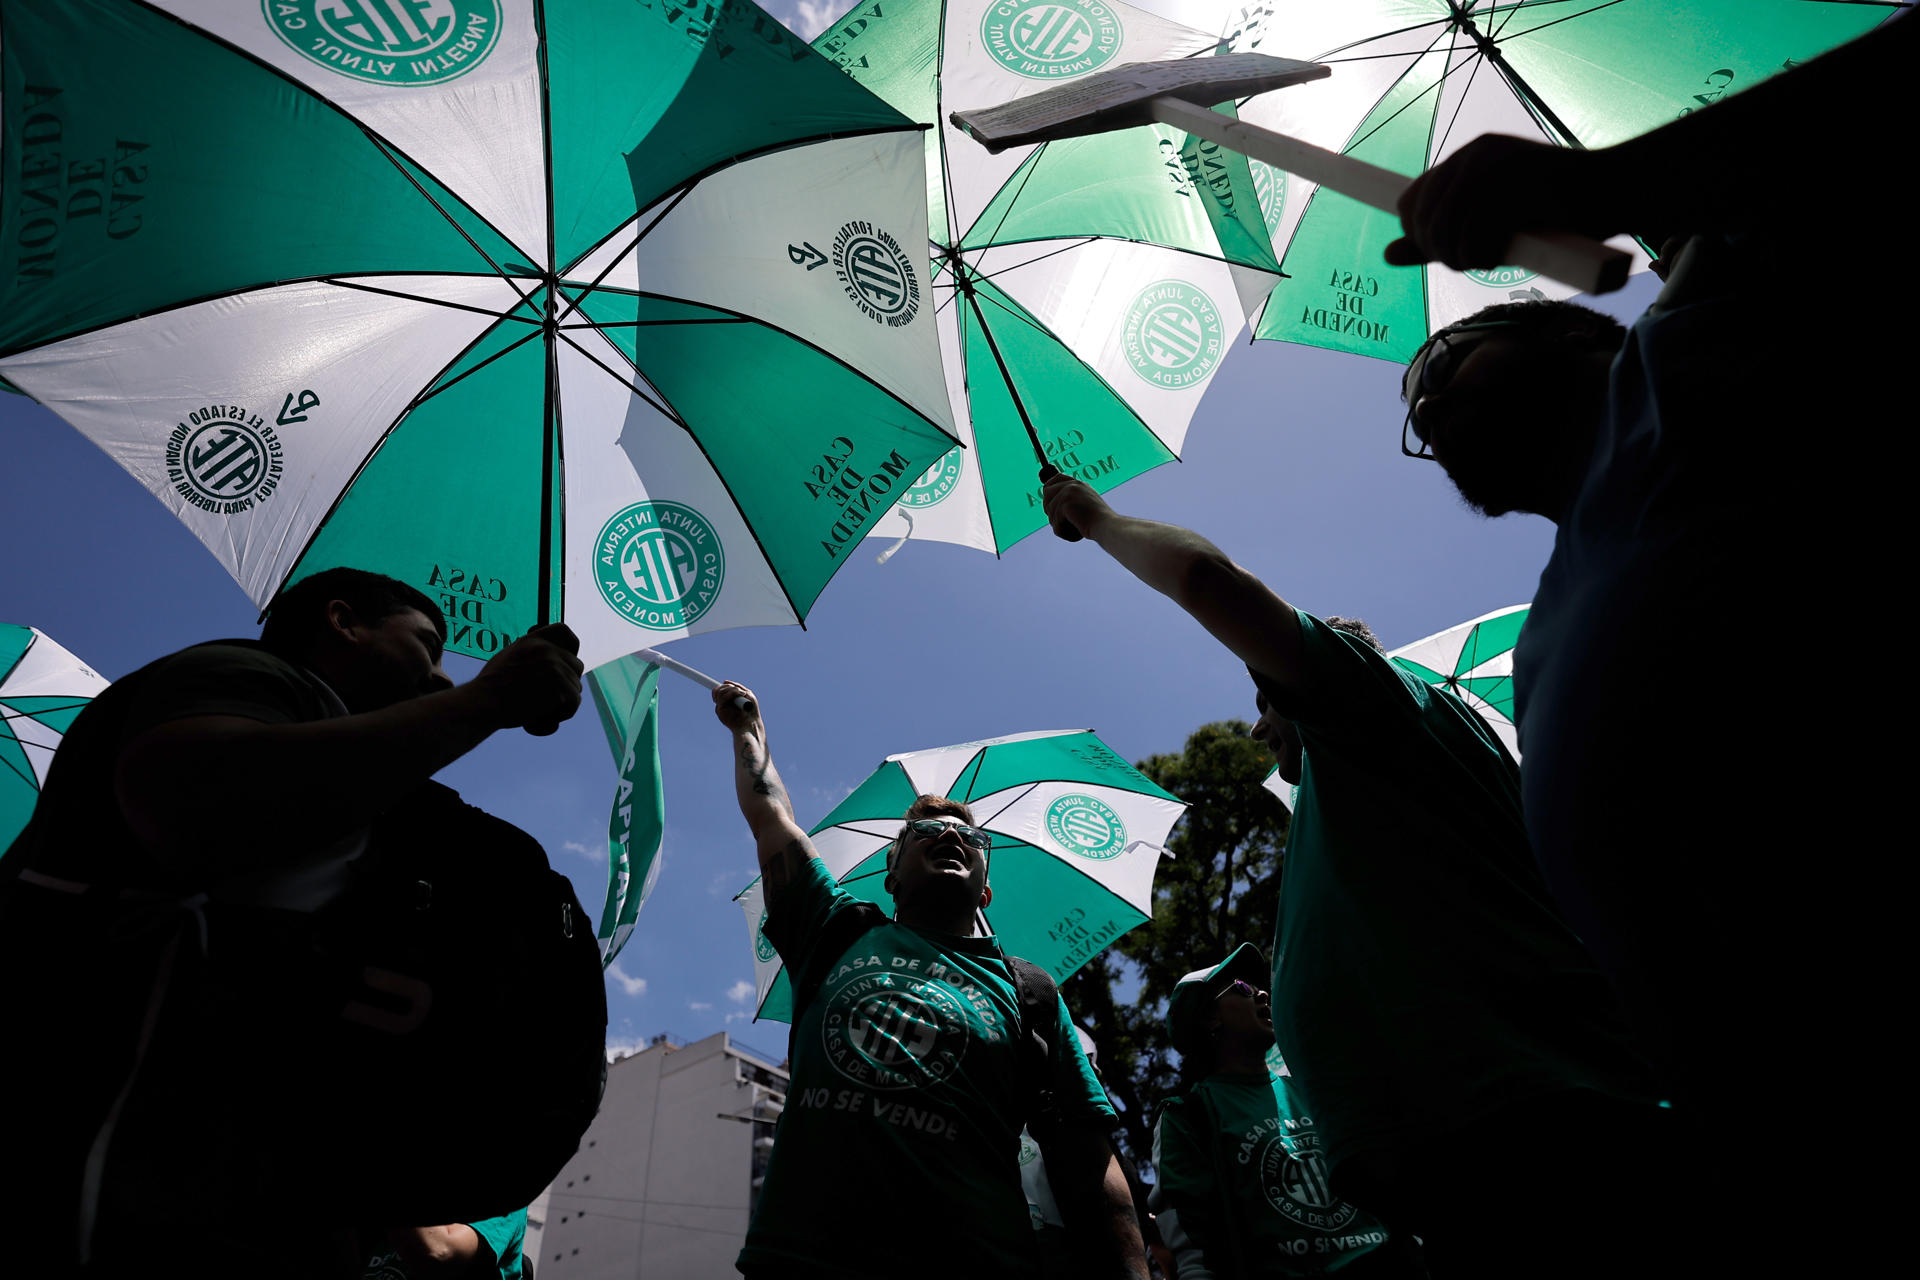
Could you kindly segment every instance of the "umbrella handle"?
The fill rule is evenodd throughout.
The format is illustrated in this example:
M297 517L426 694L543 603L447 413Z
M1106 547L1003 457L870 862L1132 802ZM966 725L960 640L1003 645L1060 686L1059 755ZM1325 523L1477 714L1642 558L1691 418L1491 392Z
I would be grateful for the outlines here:
M636 651L631 655L680 675L710 691L717 690L722 682L656 649L644 648ZM743 710L749 705L747 699L737 696L732 700L735 707Z
M540 737L551 736L558 731L560 720L555 719L530 722L524 725L525 732L533 736ZM578 641L568 630L563 637L545 634L542 638L576 656L578 652ZM544 632L554 628L544 625L533 628L529 633Z
M1084 536L1071 522L1062 517L1050 522L1052 530L1057 537L1068 542L1076 542L1082 540ZM1053 478L1062 474L1056 465L1044 461L1039 471L1039 478L1042 486Z

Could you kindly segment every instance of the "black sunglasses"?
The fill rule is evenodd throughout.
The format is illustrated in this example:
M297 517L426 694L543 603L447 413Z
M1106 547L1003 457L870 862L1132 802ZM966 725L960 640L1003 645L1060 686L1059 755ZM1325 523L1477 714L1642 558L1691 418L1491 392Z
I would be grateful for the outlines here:
M916 819L906 824L908 830L924 839L931 841L950 831L954 832L965 844L974 849L984 851L991 848L991 833L979 828L959 823L947 823L934 819Z
M1434 337L1424 351L1416 386L1407 397L1408 410L1403 425L1401 449L1404 456L1434 461L1426 432L1416 419L1415 410L1422 397L1442 390L1455 375L1461 356L1461 346L1456 344L1461 335L1505 328L1521 327L1518 321L1495 320L1453 327ZM1471 349L1472 343L1467 343L1464 348Z

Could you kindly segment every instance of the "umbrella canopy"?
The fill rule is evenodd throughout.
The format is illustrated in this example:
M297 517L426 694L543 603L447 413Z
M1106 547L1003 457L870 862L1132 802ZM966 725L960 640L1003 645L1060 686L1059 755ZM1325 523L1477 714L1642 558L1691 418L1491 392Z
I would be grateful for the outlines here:
M994 833L988 871L995 899L983 922L1006 950L1045 968L1060 982L1151 914L1152 878L1169 830L1187 808L1086 730L1030 733L892 756L810 832L817 852L843 891L892 911L893 902L883 887L886 854L901 829L901 817L919 794L943 795L968 803L978 824ZM791 1021L791 989L778 957L762 930L766 914L758 878L739 895L755 949L756 1017Z
M1531 605L1523 604L1499 609L1388 652L1387 657L1395 665L1424 681L1455 694L1481 715L1516 761L1520 756L1513 708L1512 653ZM1275 766L1261 784L1292 813L1296 807L1298 786L1281 779Z
M1214 51L1216 38L1111 0L862 0L813 44L904 114L934 127L927 140L935 298L955 421L971 452L953 451L922 473L877 533L927 538L998 551L1042 528L1037 454L1102 491L1177 456L1193 413L1232 339L1275 281L1277 268L1243 157L1161 125L992 154L949 124L949 111L999 103L1127 62L1160 60Z
M45 634L31 627L0 624L0 853L4 853L28 822L60 739L84 706L110 683Z
M484 657L534 624L564 619L579 633L588 665L691 631L798 621L859 537L953 440L928 277L921 128L855 84L748 0L694 6L614 0L298 0L264 5L217 0L14 0L0 10L0 88L9 197L0 213L0 374L92 438L176 513L259 603L307 572L343 563L389 573L434 595L449 618L451 649Z
M1242 119L1414 176L1483 133L1504 133L1564 146L1598 148L1638 135L1859 35L1899 10L1897 5L1826 0L1309 0L1270 0L1251 8L1235 0L1164 0L1170 11L1220 34L1235 49L1330 64L1331 77L1252 98L1239 108ZM1500 268L1459 273L1443 267L1387 268L1381 252L1400 232L1398 218L1254 162L1253 177L1275 249L1290 279L1274 291L1256 325L1256 335L1405 362L1432 331L1492 303L1565 296L1572 291L1524 270Z

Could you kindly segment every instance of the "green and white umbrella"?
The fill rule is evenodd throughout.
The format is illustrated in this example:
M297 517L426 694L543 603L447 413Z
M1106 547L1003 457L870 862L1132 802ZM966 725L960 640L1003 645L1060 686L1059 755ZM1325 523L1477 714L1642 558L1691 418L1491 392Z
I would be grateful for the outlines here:
M32 627L0 624L0 853L4 853L28 822L60 739L83 708L110 683L45 634Z
M954 420L969 451L955 450L923 472L876 534L934 539L998 552L1043 527L1037 455L1102 491L1177 456L1194 412L1234 337L1278 276L1245 158L1161 125L992 154L949 124L949 111L996 104L1127 62L1160 60L1214 51L1215 38L1112 0L861 0L813 44L908 117L934 126L927 140L934 288Z
M994 833L988 872L995 898L983 921L1007 952L1041 965L1060 982L1152 913L1152 879L1168 833L1187 806L1128 764L1089 730L1030 733L892 756L811 831L815 849L842 890L893 911L892 900L883 887L886 853L901 828L901 817L919 794L942 794L969 804L978 824ZM759 878L738 895L754 946L757 1017L791 1020L791 989L776 953L762 931L766 913Z
M1455 694L1480 714L1516 761L1520 757L1513 705L1513 650L1531 605L1522 604L1499 609L1388 652L1390 662L1425 682ZM1262 783L1290 812L1295 811L1298 787L1279 777L1276 766Z
M390 573L440 600L456 651L485 656L534 624L564 619L579 633L588 665L693 631L798 621L871 523L955 440L933 318L921 128L855 84L748 0L683 5L665 0L10 0L0 8L0 106L7 194L0 220L0 375L79 428L162 500L260 603L291 578L343 563Z
M1519 755L1517 731L1514 721L1513 650L1531 605L1523 604L1500 609L1391 651L1388 659L1404 670L1461 698L1486 720L1516 760Z
M1899 5L1826 0L1267 0L1160 0L1171 14L1220 34L1237 52L1258 52L1329 64L1334 73L1326 79L1265 94L1241 104L1241 118L1406 174L1416 175L1483 133L1501 133L1589 149L1634 137L1859 35L1898 11ZM1256 324L1256 335L1405 362L1433 330L1495 302L1568 296L1570 290L1520 269L1389 268L1381 261L1383 247L1401 233L1397 217L1256 163L1253 174L1276 251L1289 278L1274 291Z

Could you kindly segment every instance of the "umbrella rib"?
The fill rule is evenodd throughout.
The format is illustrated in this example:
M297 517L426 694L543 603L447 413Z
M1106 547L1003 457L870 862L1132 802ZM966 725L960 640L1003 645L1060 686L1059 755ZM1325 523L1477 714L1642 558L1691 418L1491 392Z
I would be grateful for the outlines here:
M1457 66L1446 68L1433 83L1405 103L1363 135L1354 139L1341 148L1342 154L1350 154L1353 149L1359 147L1402 114L1433 93L1435 97L1441 84L1467 64L1463 63ZM1437 49L1439 43L1437 39L1407 67L1386 92L1390 93L1407 79L1414 67Z
M1479 70L1487 61L1484 56L1476 53L1472 60L1473 68L1456 104L1455 109L1438 139L1431 147L1430 154L1436 154L1444 149L1458 120Z
M40 788L37 776L32 776L31 771L24 773L9 759L4 756L0 756L0 764L5 764L7 769L37 792Z
M656 400L575 340L565 331L560 331L558 336L563 341L623 385L633 394L649 404L683 429L687 429L687 425L679 414L666 405L664 396ZM641 372L636 364L635 373Z
M539 336L539 329L532 328L508 346L482 360L453 378L442 383L438 379L425 390L416 396L402 411L403 415L409 413L431 399L477 373L495 361L513 352Z
M362 131L395 168L474 250L488 265L498 277L505 281L519 293L523 303L531 301L531 293L523 291L515 278L507 273L425 187L406 166L402 164L386 142L363 127Z
M319 278L319 282L355 290L489 316L498 321L512 321L537 326L539 322L518 315L513 312L503 314L495 309L448 301L423 295L358 283L346 278L328 276ZM522 295L522 301L526 302L526 295ZM477 275L470 278L486 278Z
M1025 798L1038 788L1040 782L1035 782L1026 785L1024 789L1010 799L991 815L980 820L980 825L985 826L992 822L1014 805Z
M617 253L610 256L606 265L581 291L582 296L596 291L607 276L628 254L636 251L639 244L690 192L691 186L681 188L673 197L645 227L637 230L631 243ZM564 319L580 306L580 299L569 298L567 309L557 318ZM610 235L595 246L596 250L613 239L615 235ZM623 225L637 225L641 220L637 214L632 223Z
M1575 13L1566 15L1508 35L1503 26L1500 32L1496 33L1496 39L1516 39L1532 34L1563 22L1570 21L1622 2L1622 0L1602 0L1602 2ZM1517 13L1526 6L1515 6L1513 12Z
M975 281L990 281L1003 274L1029 266L1049 258L1095 242L1104 237L1089 235L1074 242L1024 261L1003 266L991 272L974 271ZM1011 244L1027 244L1044 243L1044 241L1018 241Z
M991 247L1023 194L1025 187L1035 175L1050 144L1042 142L1021 166L1023 173L1018 186L1008 199L998 222L984 242L973 247L980 249ZM967 240L971 238L971 231L960 237L960 248L965 249Z
M30 628L27 642L13 660L4 669L0 669L0 684L12 674L31 651L38 642L42 634Z

